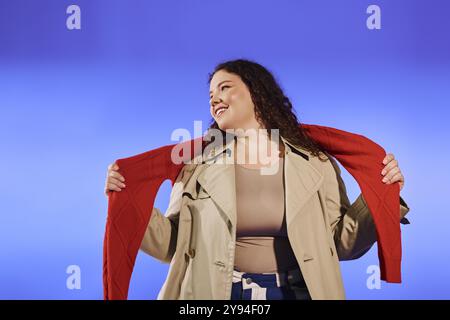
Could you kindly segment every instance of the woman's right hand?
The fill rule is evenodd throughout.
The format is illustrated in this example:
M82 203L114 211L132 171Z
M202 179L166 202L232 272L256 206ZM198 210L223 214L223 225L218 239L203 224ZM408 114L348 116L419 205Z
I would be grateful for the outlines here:
M117 171L119 168L117 164L113 163L108 166L107 175L104 192L107 197L111 191L116 191L120 192L121 188L125 188L126 185L124 184L125 178L119 173Z

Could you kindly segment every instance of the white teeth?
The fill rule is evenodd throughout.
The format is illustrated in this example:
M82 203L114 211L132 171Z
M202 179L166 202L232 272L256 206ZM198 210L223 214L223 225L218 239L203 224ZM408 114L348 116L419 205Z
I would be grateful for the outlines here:
M226 108L222 108L220 109L216 112L216 116L218 117L224 112L228 109Z

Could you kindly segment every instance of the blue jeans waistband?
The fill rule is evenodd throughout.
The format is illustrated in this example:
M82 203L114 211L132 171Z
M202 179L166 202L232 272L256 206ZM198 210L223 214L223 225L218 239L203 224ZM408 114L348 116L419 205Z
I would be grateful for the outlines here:
M253 287L257 285L282 287L282 286L294 285L304 287L306 286L300 269L298 268L296 269L290 270L283 272L261 273L252 273L242 272L237 270L233 270L233 283L242 282L244 289Z

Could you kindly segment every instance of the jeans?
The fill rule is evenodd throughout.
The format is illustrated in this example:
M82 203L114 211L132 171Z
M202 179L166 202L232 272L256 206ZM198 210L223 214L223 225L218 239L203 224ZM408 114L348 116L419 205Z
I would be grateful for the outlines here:
M231 296L231 300L311 300L306 284L299 268L285 272L271 273L247 273L236 270L233 271L233 280Z

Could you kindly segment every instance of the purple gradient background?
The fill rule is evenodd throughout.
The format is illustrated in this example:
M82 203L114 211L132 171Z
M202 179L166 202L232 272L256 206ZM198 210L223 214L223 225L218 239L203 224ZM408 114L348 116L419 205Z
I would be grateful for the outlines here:
M292 101L301 122L331 126L365 135L396 155L406 180L402 195L410 207L410 225L402 226L403 246L403 284L382 283L379 291L366 288L366 267L378 264L376 244L363 258L341 264L348 299L450 299L449 198L450 80L450 2L442 0L350 1L205 1L130 1L78 0L14 1L0 0L0 132L1 136L0 231L0 299L102 299L102 243L108 202L103 193L107 165L115 160L171 143L170 135L175 128L186 128L193 132L193 120L203 120L205 130L209 120L207 75L219 61L236 58L249 58L266 66L273 72ZM140 252L130 287L129 299L155 299L169 267ZM371 4L380 5L382 12L382 29L373 31L366 29L366 8ZM66 27L66 9L71 3L81 6L82 30L69 31ZM73 264L81 267L81 290L67 290L66 267ZM165 211L169 199L170 183L165 181L155 205ZM360 191L352 176L343 171L350 200L355 200Z

